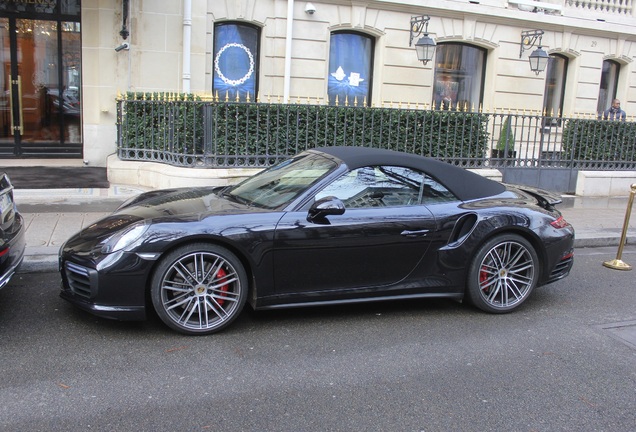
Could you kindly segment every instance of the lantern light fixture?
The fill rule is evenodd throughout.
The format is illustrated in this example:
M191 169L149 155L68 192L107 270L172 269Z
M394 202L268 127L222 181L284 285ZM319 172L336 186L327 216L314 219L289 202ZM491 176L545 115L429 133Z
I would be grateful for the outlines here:
M433 59L436 45L435 41L429 36L428 29L428 24L431 17L427 15L423 15L419 16L412 16L410 23L410 39L409 46L413 46L413 41L416 37L423 36L415 43L416 53L419 61L420 61L425 65Z
M529 62L531 70L537 74L544 71L548 63L549 57L546 51L542 49L541 43L544 32L543 30L530 30L528 31L522 31L521 34L520 58L522 58L523 52L530 49L536 45L537 45L537 49L532 52L529 56Z

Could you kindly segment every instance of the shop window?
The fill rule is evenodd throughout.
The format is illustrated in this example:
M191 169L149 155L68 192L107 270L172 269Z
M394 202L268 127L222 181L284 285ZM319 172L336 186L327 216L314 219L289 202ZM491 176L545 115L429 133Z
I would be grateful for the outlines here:
M612 100L616 99L617 92L618 78L620 69L620 65L616 61L607 60L603 62L597 109L597 113L601 113L610 107Z
M81 0L4 0L0 2L0 12L4 12L17 13L23 16L26 14L39 14L39 19L46 19L51 16L60 14L79 18L81 11Z
M372 69L374 45L374 39L367 35L351 32L336 32L331 35L330 43L328 87L328 97L330 105L366 106L370 104L371 95Z
M483 84L487 53L485 49L458 43L440 43L436 50L434 86L432 104L437 109L447 109L478 110L483 100Z
M260 32L258 28L247 24L227 23L216 23L214 31L213 82L212 88L213 94L221 100L240 101L255 101L258 89L259 46Z
M562 55L554 54L549 57L546 73L546 82L545 86L543 110L546 116L553 117L561 117L562 114L568 64L568 59Z

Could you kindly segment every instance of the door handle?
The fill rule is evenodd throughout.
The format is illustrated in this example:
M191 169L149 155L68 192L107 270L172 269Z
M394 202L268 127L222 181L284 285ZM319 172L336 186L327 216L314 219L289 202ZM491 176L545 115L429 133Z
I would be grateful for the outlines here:
M15 136L15 133L21 134L23 129L23 123L22 100L21 77L19 74L15 80L11 80L9 88L10 92L9 97L10 110L11 130L11 134ZM14 120L13 107L13 87L15 85L17 86L18 94L18 99L17 97L19 112L19 126L15 126Z
M405 230L401 232L401 235L407 237L411 238L418 237L426 236L429 232L431 230L425 229L421 230Z
M13 106L14 108L13 97L13 87L17 84L17 80L10 79L9 92L9 105L10 121L10 125L11 135L14 135L15 131L14 118Z

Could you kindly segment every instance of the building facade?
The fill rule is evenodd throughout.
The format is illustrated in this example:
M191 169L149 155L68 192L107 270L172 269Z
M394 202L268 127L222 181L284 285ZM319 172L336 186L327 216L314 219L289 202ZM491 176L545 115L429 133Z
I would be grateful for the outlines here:
M2 121L0 140L0 158L82 158L92 165L103 166L116 149L116 99L126 92L183 92L210 95L222 100L416 107L545 113L560 116L593 115L608 108L613 98L620 99L629 119L636 111L636 6L629 0L311 0L1 0L0 7L3 70ZM414 45L427 33L436 43L434 57L425 64L417 60ZM546 70L536 73L530 70L528 57L540 47L549 57ZM427 18L421 35L411 23Z

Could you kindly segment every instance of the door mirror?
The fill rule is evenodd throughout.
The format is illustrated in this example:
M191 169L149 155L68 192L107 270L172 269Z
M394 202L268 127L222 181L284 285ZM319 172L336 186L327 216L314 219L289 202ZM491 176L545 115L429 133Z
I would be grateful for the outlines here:
M339 199L333 196L329 196L318 200L310 207L308 214L308 220L311 221L323 219L328 216L338 215L342 215L345 211L345 207L343 202Z

